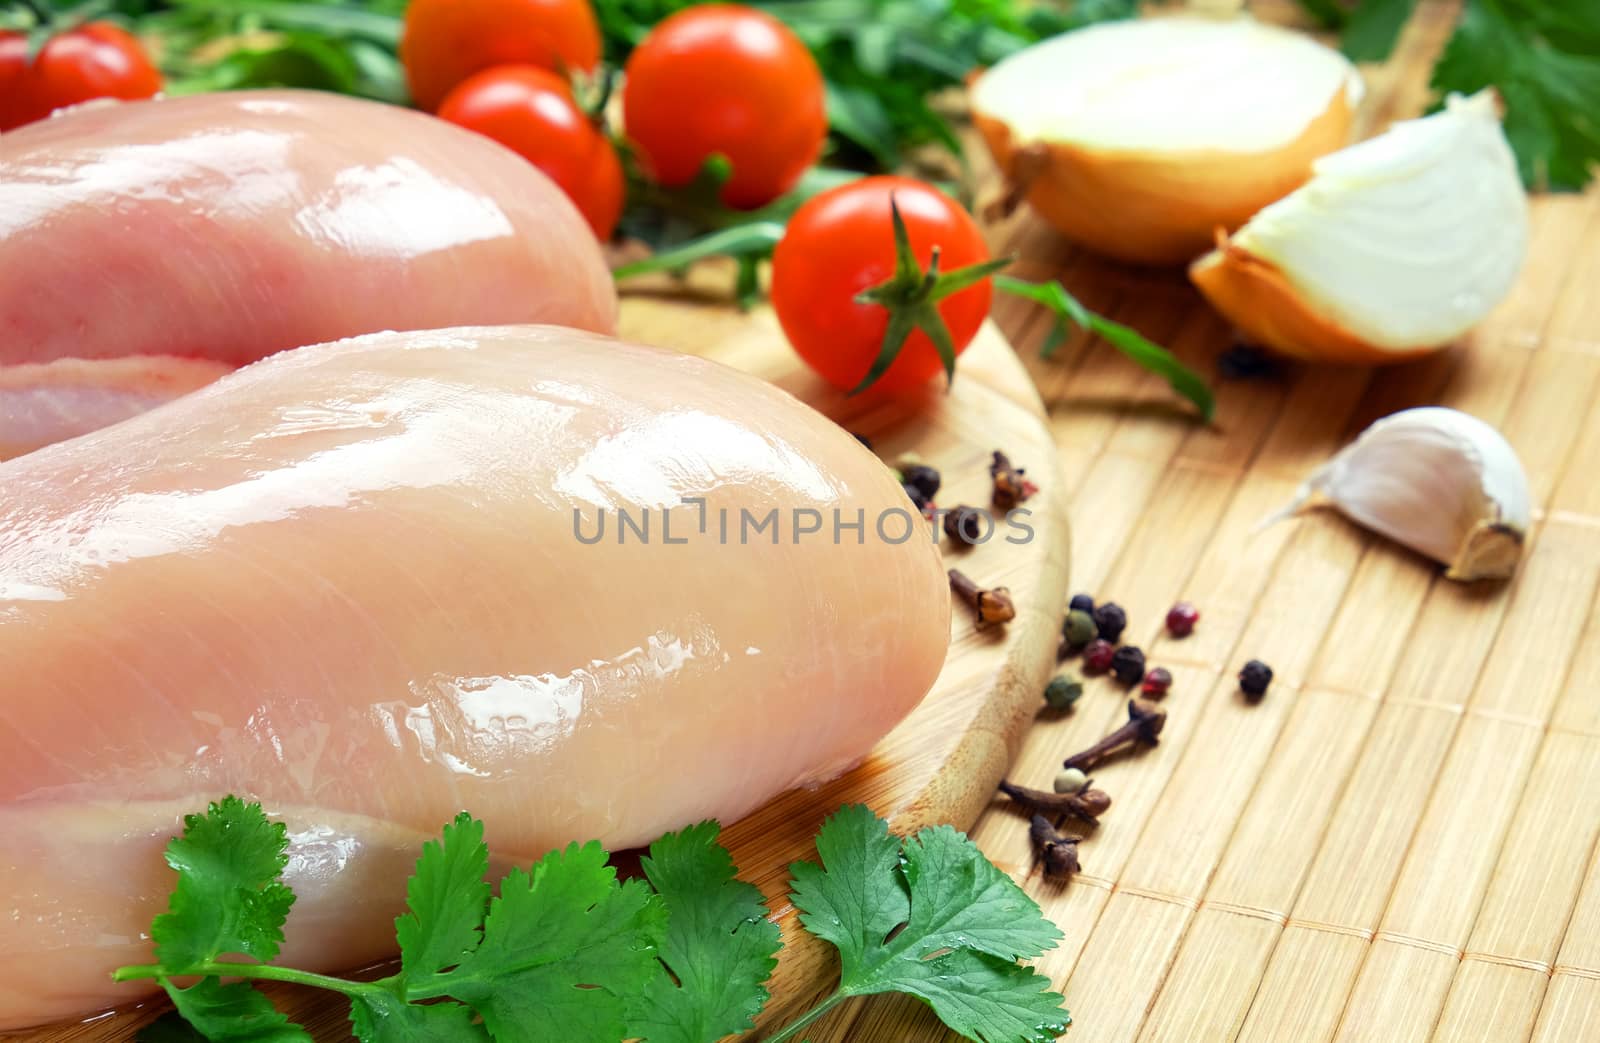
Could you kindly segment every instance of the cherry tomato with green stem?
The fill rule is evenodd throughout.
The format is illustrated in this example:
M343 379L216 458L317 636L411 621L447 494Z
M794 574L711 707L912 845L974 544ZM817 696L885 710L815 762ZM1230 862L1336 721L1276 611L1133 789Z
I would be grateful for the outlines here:
M624 174L615 149L599 124L579 107L567 82L556 74L534 66L502 66L482 71L468 78L448 94L437 112L441 118L478 132L517 152L554 180L580 210L600 240L609 239L621 214L625 191Z
M412 98L419 107L434 113L452 89L476 72L499 65L532 64L564 75L595 70L601 55L601 37L595 14L588 0L411 0L406 11L400 52Z
M988 314L992 297L991 275L1008 261L992 259L977 223L960 204L929 184L905 177L883 176L860 179L820 194L798 208L773 256L771 299L786 336L803 360L829 383L851 392L874 386L887 391L903 391L926 383L942 371L952 376L956 357L969 346Z
M721 200L730 207L751 210L772 201L792 187L821 152L827 129L825 85L816 61L796 35L770 14L736 5L706 3L681 10L658 24L628 58L622 99L625 130L649 175L667 188L691 183L711 156L722 154L731 164L731 175L721 190Z
M46 117L56 109L100 98L139 100L155 96L163 87L163 78L136 37L120 27L104 22L89 22L51 37L29 63L26 52L26 39L8 33L0 43L0 88L6 99L0 102L0 131Z

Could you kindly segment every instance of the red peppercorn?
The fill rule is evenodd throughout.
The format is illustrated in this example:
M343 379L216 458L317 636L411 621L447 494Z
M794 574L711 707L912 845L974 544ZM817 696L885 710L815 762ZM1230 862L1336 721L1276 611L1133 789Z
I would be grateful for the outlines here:
M1141 689L1144 695L1154 698L1162 698L1169 690L1172 683L1172 676L1166 668L1157 667L1150 670L1145 676Z
M1115 653L1115 647L1108 641L1101 639L1096 639L1086 646L1083 653L1083 669L1085 674L1103 674L1109 670Z
M1181 601L1172 606L1166 617L1166 626L1169 633L1174 637L1185 637L1191 634L1200 616L1198 609L1191 602Z

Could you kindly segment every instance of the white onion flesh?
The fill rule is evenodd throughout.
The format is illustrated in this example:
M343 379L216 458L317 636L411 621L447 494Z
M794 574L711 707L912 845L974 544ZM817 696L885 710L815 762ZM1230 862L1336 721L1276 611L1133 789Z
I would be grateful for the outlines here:
M1452 96L1439 114L1395 124L1387 133L1317 160L1311 182L1257 214L1233 238L1232 245L1274 265L1309 307L1362 340L1395 351L1433 347L1454 340L1486 316L1510 290L1523 260L1528 232L1527 200L1489 92L1466 98Z
M1214 151L1246 153L1267 152L1291 144L1343 91L1352 110L1363 94L1360 78L1346 58L1308 37L1243 17L1223 20L1182 16L1100 24L1056 37L1018 53L996 65L973 86L973 108L1005 122L1019 146L1034 142L1072 143L1100 149L1161 152Z

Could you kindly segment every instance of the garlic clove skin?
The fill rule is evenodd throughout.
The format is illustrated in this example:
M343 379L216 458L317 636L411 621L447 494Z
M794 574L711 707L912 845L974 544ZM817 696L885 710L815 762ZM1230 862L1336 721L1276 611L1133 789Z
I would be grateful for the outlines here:
M1318 160L1309 183L1260 212L1232 237L1219 236L1217 248L1191 266L1190 277L1215 308L1257 342L1292 356L1332 362L1387 363L1419 356L1456 340L1485 317L1510 291L1521 266L1528 236L1527 198L1497 115L1494 94L1486 91L1468 98L1451 95L1443 112L1396 124L1385 134Z
M971 97L974 120L1006 176L1028 184L1027 198L1037 212L1068 237L1115 258L1145 264L1184 264L1209 249L1217 227L1232 230L1306 181L1315 159L1347 144L1364 85L1350 61L1307 36L1243 17L1213 18L1180 15L1098 24L1043 41L1000 62L973 82Z
M1306 480L1291 503L1268 522L1290 515L1312 502L1325 501L1357 523L1446 565L1446 578L1463 581L1509 577L1516 567L1531 519L1531 498L1526 474L1512 447L1496 429L1473 416L1441 406L1409 409L1377 421Z

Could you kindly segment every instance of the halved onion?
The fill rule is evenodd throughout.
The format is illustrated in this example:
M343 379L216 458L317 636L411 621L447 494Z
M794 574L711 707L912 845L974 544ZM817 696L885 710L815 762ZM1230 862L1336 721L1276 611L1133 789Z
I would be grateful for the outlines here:
M1229 19L1178 16L1101 24L1046 40L1005 59L974 82L971 98L975 121L1004 173L1030 182L1027 197L1035 209L1065 235L1113 257L1142 263L1183 264L1207 250L1217 227L1236 229L1263 207L1292 191L1309 177L1313 160L1346 144L1363 84L1346 58L1303 35L1241 17Z
M1387 133L1317 161L1311 182L1253 217L1232 239L1219 235L1217 248L1191 266L1191 278L1213 305L1255 341L1290 355L1321 360L1371 363L1403 360L1449 344L1486 316L1511 288L1522 262L1528 233L1527 201L1513 156L1499 123L1493 93L1483 92L1470 98L1450 97L1443 112L1396 124Z

